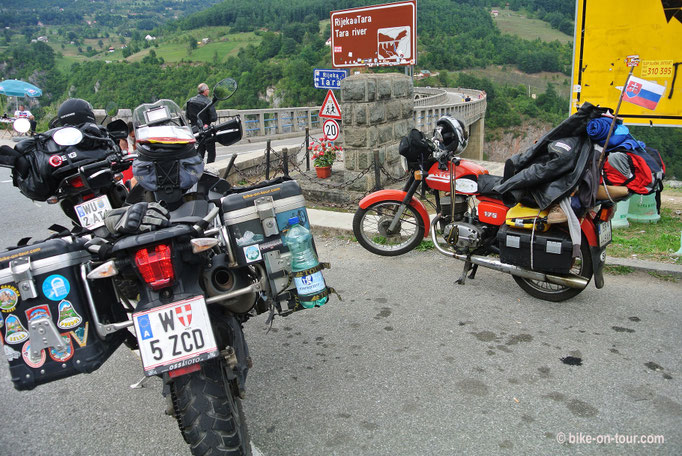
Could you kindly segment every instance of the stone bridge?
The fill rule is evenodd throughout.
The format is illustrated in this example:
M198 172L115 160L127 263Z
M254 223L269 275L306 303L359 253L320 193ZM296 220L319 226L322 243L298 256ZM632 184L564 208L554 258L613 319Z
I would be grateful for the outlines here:
M413 120L412 126L428 134L434 129L436 121L442 116L448 114L460 118L469 126L471 139L466 155L473 158L482 159L484 120L486 101L484 92L462 88L410 88L412 95L406 96L414 100L411 116ZM318 117L320 106L308 107L277 108L265 109L241 110L218 110L219 122L238 113L243 121L245 137L263 139L303 135L307 129L314 134L320 134L323 120ZM116 117L127 121L131 120L132 114L131 109L120 109ZM94 110L100 121L104 116L104 110ZM472 99L469 103L464 100L467 95ZM357 75L363 77L372 75ZM369 101L362 99L363 103ZM346 129L342 127L342 132Z

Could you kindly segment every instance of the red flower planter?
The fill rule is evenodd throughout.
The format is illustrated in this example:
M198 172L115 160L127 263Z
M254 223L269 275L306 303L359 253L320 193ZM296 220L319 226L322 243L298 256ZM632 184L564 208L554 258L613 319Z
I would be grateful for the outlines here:
M331 166L326 166L328 167L315 167L316 172L318 178L329 178L331 175Z

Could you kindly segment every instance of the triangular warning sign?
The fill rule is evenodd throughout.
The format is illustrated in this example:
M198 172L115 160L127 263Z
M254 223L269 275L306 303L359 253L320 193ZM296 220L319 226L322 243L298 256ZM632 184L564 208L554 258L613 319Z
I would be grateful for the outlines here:
M341 111L339 105L334 95L332 90L330 88L322 105L319 113L319 117L335 119L342 120Z

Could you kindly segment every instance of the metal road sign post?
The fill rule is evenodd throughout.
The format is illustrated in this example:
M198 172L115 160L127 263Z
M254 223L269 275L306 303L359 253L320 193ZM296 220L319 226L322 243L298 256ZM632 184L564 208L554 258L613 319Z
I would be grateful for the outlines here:
M348 70L328 69L314 69L314 87L320 89L332 89L336 90L340 89L340 83L344 78L348 76Z

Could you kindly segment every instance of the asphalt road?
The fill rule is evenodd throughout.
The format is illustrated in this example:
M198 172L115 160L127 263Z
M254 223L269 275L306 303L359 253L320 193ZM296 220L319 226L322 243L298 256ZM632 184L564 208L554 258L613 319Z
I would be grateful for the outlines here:
M433 252L413 252L398 258L377 257L363 250L357 243L335 238L317 238L321 258L333 264L324 277L343 296L343 303L334 298L324 307L276 319L269 332L262 314L245 325L254 365L249 375L245 410L253 444L265 455L442 455L465 454L682 454L682 387L680 284L637 273L624 276L607 275L605 289L589 288L568 303L552 304L529 297L507 275L482 269L465 287L453 284L462 264ZM189 455L173 419L165 415L159 380L153 378L144 389L132 390L128 386L142 377L139 361L123 347L98 371L41 386L30 392L14 391L6 368L0 368L0 454L69 455ZM6 170L0 170L2 220L0 239L3 247L26 235L46 236L49 223L67 223L56 207L28 202L8 182ZM664 444L615 443L631 441L632 436L663 436ZM601 434L617 439L613 443L587 444L587 435L597 439Z

